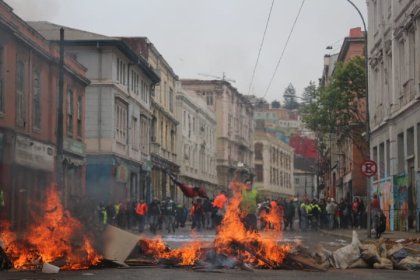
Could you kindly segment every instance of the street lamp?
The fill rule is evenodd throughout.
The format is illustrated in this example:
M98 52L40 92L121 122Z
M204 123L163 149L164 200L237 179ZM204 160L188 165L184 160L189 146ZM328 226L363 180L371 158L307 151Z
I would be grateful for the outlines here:
M367 148L369 158L370 156L370 125L369 108L368 85L368 40L366 23L362 14L358 7L350 0L347 0L353 7L358 13L362 21L364 29L364 34L365 44L364 49L365 61L365 65L366 77L365 81L366 101L366 130ZM370 205L371 201L370 192L370 184L371 180L368 177L367 184L367 210L368 208L367 215L367 237L371 239L371 228Z

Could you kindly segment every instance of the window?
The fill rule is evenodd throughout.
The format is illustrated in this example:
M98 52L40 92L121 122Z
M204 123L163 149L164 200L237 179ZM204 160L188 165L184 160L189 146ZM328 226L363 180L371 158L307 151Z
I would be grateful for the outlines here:
M213 104L213 96L211 92L207 92L206 95L206 101L208 106L212 106Z
M128 119L127 112L127 105L121 100L116 98L115 103L115 135L116 141L120 143L125 145L127 142L127 128L128 124L127 119Z
M126 84L126 65L122 60L118 59L117 60L117 81L121 84L125 86Z
M0 48L0 113L3 113L5 109L4 102L4 85L5 77L4 79L5 74L4 74L5 72L3 68L4 62L3 64L4 54L4 49L1 45Z
M257 164L255 165L256 181L258 182L262 182L264 181L263 174L263 165Z
M82 112L83 108L82 107L83 103L82 96L79 95L77 101L77 135L78 137L82 137L82 117L83 119Z
M74 112L73 101L73 92L72 90L68 90L67 95L67 133L68 135L72 135L73 129L73 116Z
M149 142L148 141L149 138L148 119L142 116L140 118L140 130L141 148L142 152L147 153L148 151Z
M400 133L397 137L397 148L398 162L397 160L398 166L398 173L403 172L405 167L404 164L404 159L405 155L404 150L404 133Z
M262 160L263 158L263 147L262 143L256 143L255 146L255 160Z
M132 115L131 126L131 145L133 149L138 150L139 148L139 139L140 137L138 125L138 121L137 117L133 116Z
M25 126L25 100L24 94L25 72L25 66L23 61L18 60L16 66L16 116L17 126L21 127Z
M169 90L169 108L171 113L175 112L174 111L173 100L173 91L171 87Z
M41 127L41 78L39 70L35 70L34 72L33 70L33 81L32 102L32 115L33 121L32 119L33 124L32 124L34 129L40 129Z

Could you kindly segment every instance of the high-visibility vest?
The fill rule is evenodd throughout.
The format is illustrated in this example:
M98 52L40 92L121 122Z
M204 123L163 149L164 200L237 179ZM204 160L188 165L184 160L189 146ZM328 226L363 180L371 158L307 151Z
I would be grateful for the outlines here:
M224 194L220 194L216 196L213 202L213 206L219 208L219 209L224 207L225 204L227 200L227 198Z
M246 190L242 191L242 200L240 205L241 209L246 211L251 214L255 214L257 207L257 201L256 203L257 195L257 191L255 190L247 191L249 190Z
M145 215L148 209L147 204L145 203L139 203L138 205L137 203L136 209L136 213L139 215Z

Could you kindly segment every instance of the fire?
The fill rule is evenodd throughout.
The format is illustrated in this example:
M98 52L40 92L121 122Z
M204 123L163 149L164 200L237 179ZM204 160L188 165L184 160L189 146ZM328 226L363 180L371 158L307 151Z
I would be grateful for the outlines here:
M83 225L68 212L63 208L58 194L55 188L50 188L47 193L45 202L43 206L43 216L36 216L32 219L36 222L30 226L23 237L18 239L14 233L10 230L10 226L6 223L3 227L1 238L4 244L6 254L11 258L14 268L19 269L28 269L30 265L40 264L46 262L60 262L64 264L60 268L66 270L85 269L100 262L101 258L94 250L91 239L87 235L83 234Z
M258 267L265 267L274 268L279 266L283 261L286 255L291 249L291 245L279 245L278 242L282 235L282 222L280 213L281 209L277 206L273 207L269 213L265 215L265 219L273 226L274 231L269 231L262 236L260 233L246 230L242 220L245 215L240 209L240 204L242 200L242 189L246 186L238 181L231 183L231 185L234 195L229 202L221 226L218 228L214 244L217 253L236 257L244 262L253 264ZM140 240L140 246L144 255L153 257L157 261L166 259L181 265L193 265L200 259L202 250L204 244L199 242L194 242L180 248L172 250L159 238L152 240Z
M286 255L291 249L291 245L279 245L277 241L281 236L281 219L274 208L266 216L267 220L274 225L274 234L262 237L259 233L246 230L241 218L245 215L240 210L240 203L242 199L242 194L241 190L246 186L239 182L233 182L234 192L231 199L215 240L215 245L218 252L233 255L237 249L242 254L245 262L256 264L258 266L267 267L267 263L263 262L262 258L266 259L276 265L281 264ZM263 258L255 257L259 256Z
M176 249L170 250L160 238L155 240L141 240L140 245L145 255L151 256L158 260L161 259L176 259L180 265L191 265L195 264L200 257L200 250L202 246L201 242L192 242L181 247Z

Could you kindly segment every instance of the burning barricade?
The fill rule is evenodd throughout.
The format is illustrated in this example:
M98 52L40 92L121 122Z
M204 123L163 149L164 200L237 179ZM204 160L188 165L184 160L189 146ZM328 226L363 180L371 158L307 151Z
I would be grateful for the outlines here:
M33 222L25 232L23 236L19 237L12 231L9 223L5 221L1 221L1 234L0 239L3 243L4 263L8 261L13 268L20 270L32 270L41 266L46 263L55 264L65 270L70 270L85 269L100 262L102 257L97 254L92 244L92 239L89 235L84 233L84 226L67 211L63 207L56 189L52 187L47 193L45 202L42 208L42 217L32 213L32 218Z

